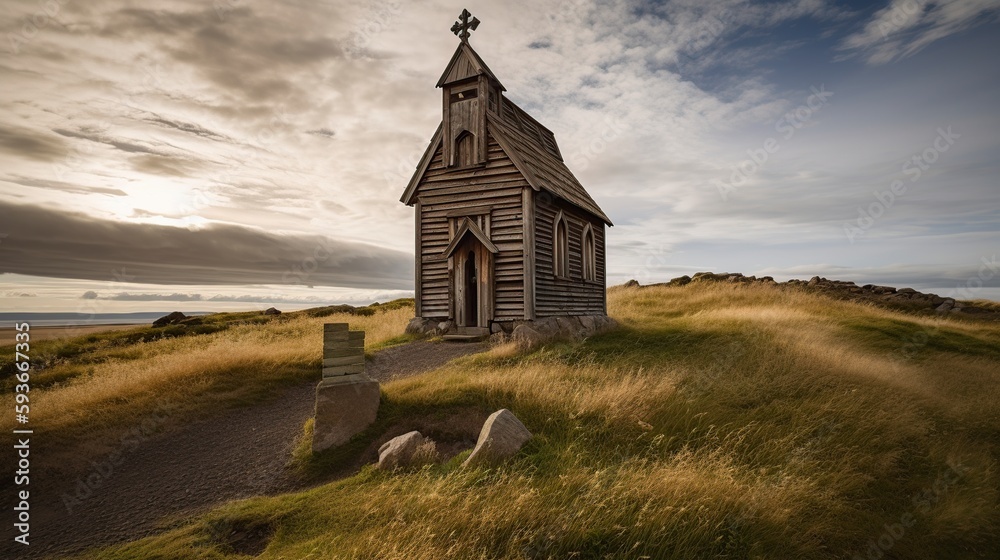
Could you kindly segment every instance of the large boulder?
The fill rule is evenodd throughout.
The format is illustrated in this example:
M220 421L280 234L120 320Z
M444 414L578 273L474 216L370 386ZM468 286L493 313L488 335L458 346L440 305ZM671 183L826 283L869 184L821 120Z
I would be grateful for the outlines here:
M152 325L154 327L162 327L179 323L188 317L179 311L177 312L173 312L154 321Z
M634 279L632 279L628 281L622 286L625 288L637 288L641 287L639 282Z
M476 445L473 451L463 464L463 466L474 466L482 464L495 464L515 455L532 436L532 435L516 416L507 409L501 409L490 416L485 422Z
M379 383L362 374L352 374L324 378L316 388L315 418L312 449L316 453L344 444L357 434L363 431L375 421L380 402L380 392Z
M270 307L262 313L265 315L280 315L282 312L274 307Z
M530 348L544 343L549 338L529 326L521 324L517 326L513 329L511 337L513 341L523 346Z
M378 468L384 470L392 470L426 462L433 459L436 454L434 442L426 438L416 430L394 438L381 446L379 450L379 457Z

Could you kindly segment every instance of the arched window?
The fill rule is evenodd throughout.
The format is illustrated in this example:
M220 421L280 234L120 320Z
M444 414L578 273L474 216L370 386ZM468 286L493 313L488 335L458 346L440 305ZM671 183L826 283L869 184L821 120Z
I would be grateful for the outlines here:
M596 281L596 248L593 230L591 224L588 223L584 229L582 237L582 264L583 268L582 272L584 280L592 281Z
M455 140L453 159L454 164L460 167L472 166L475 162L475 137L470 131L463 131Z
M553 233L553 271L555 276L565 277L569 275L568 240L568 232L567 223L562 212L559 212L554 220Z

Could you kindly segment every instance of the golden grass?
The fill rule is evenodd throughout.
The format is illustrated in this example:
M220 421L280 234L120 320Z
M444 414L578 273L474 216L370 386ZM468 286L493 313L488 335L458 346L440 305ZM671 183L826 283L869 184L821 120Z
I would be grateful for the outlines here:
M1000 555L1000 393L1000 325L904 314L772 286L701 285L609 290L609 309L622 328L581 342L553 344L526 354L506 344L427 374L387 383L379 427L422 416L474 408L486 412L510 407L535 435L516 460L495 468L459 469L460 458L418 470L385 473L367 468L355 477L286 496L252 499L226 505L158 536L88 554L92 558L239 558L211 527L267 523L276 530L261 558L493 559L620 558L867 558L867 547L906 514L916 521L881 554L888 559L986 558ZM954 468L960 473L952 483L937 483Z
M87 373L50 387L36 387L31 390L31 421L37 430L55 436L69 436L99 428L134 425L151 412L190 415L235 403L291 381L320 378L323 323L350 323L351 329L366 331L366 349L373 349L400 335L414 311L408 306L364 316L341 314L315 318L302 314L264 324L241 324L213 334L163 339L114 350L113 357L87 366ZM45 371L45 375L56 376L63 369L80 367L70 361ZM0 429L13 429L13 416L7 414L0 422ZM1 400L3 406L13 409L13 394L5 394Z

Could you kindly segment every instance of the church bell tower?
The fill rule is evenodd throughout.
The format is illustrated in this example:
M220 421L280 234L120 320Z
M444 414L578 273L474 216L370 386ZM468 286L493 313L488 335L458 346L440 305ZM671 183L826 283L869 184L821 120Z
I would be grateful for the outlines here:
M446 166L456 168L480 166L487 164L487 149L486 120L488 111L499 115L502 108L502 92L506 90L469 43L470 31L475 30L481 22L464 9L459 19L451 29L462 40L437 84L443 93L443 116L442 123L443 155Z

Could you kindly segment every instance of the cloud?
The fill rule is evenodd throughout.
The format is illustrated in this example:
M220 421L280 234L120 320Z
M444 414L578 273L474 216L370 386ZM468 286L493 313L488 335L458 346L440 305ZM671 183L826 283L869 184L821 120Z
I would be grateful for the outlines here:
M99 194L111 196L127 196L127 193L119 189L99 187L95 187L83 186L55 180L40 179L20 176L15 176L2 179L12 183L35 188L52 190L74 194Z
M0 249L0 272L60 278L110 280L118 276L130 281L154 284L295 284L383 289L406 289L412 285L412 257L404 253L360 243L340 241L320 236L280 235L240 226L212 225L199 230L94 219L81 214L65 213L46 208L0 202L0 213L10 234Z
M892 0L889 5L875 13L864 29L845 38L841 45L841 49L851 54L865 57L869 64L876 65L888 63L911 56L932 43L975 26L995 21L1000 5L994 0Z
M202 296L199 294L186 294L182 293L164 294L136 293L123 292L109 295L100 295L94 291L88 291L83 294L82 299L90 299L114 301L130 301L134 302L153 301L168 301L183 302L202 301Z
M68 149L66 142L59 138L30 129L0 123L0 147L9 154L46 162L56 161L66 156Z
M233 141L225 135L210 130L196 124L167 118L158 115L154 117L143 119L147 122L163 127L180 131L204 138L225 142Z
M332 138L337 134L332 130L326 127L312 130L308 130L307 133L310 134L321 136L329 138Z

